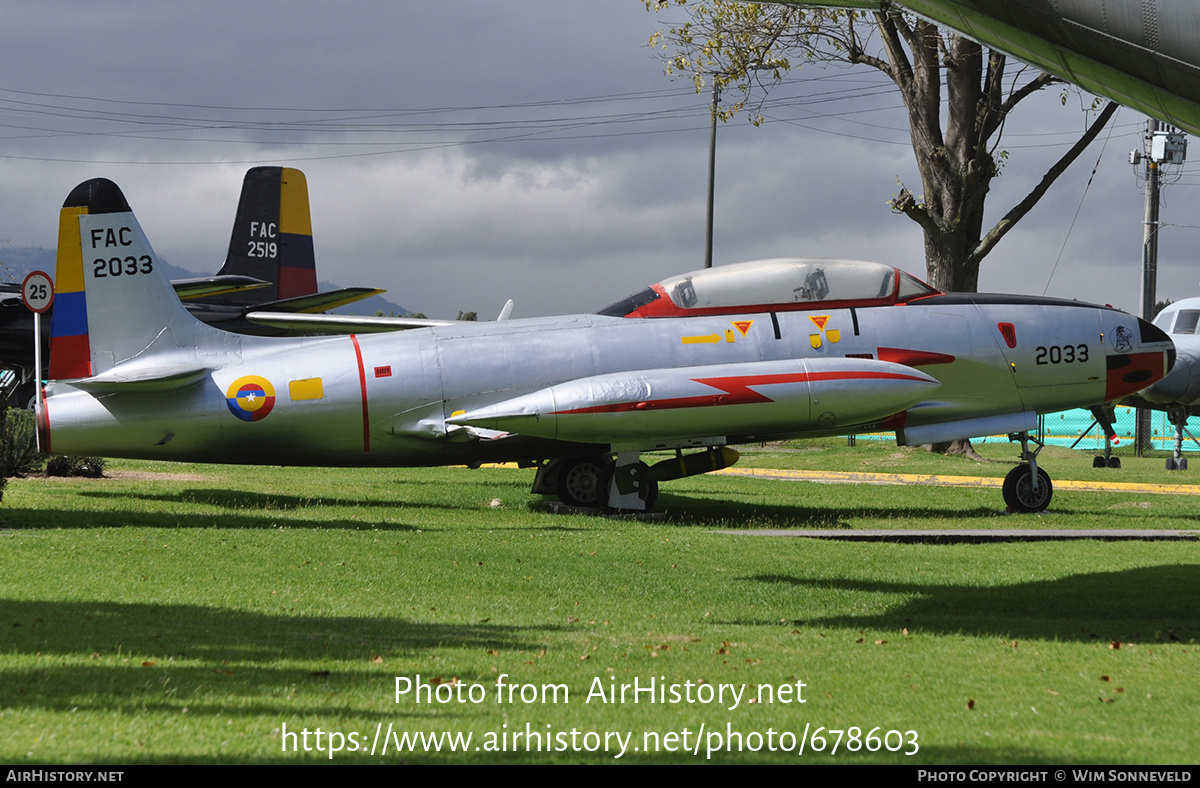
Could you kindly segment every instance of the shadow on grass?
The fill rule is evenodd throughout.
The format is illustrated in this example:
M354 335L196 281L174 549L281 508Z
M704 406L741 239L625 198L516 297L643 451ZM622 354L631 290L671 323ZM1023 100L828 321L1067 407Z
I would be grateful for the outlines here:
M382 531L435 533L444 529L423 525L419 526L376 520L318 519L284 518L280 516L287 510L238 509L226 514L179 514L155 511L140 512L120 511L44 511L29 509L6 509L0 510L0 529L24 532L41 530L119 528L206 528L240 530L266 530L282 527L291 529L372 530Z
M963 508L945 507L873 506L812 507L746 503L730 501L689 499L679 496L662 496L655 508L666 513L670 525L681 527L744 529L775 528L851 529L853 520L925 519L937 522L948 520L963 521L999 520L1003 513L1002 509L985 507Z
M392 697L396 660L417 655L427 660L438 649L533 651L546 647L531 638L558 628L425 623L394 617L312 617L283 613L274 615L200 606L99 602L55 602L0 599L0 625L5 630L5 655L35 655L37 660L28 668L0 669L0 708L148 709L189 707L189 713L244 714L319 712L324 704L311 701L339 694L352 682L379 684L370 694ZM330 712L347 713L344 701L331 700ZM247 699L246 705L229 702L238 696ZM491 674L479 681L495 681Z
M127 491L102 491L86 490L75 493L81 497L112 500L123 499L216 506L231 510L296 510L319 507L377 508L398 509L409 508L459 510L473 507L423 501L416 502L396 499L364 498L351 499L313 495L293 495L222 489L202 489L186 489L168 493L146 493Z
M799 591L813 589L905 595L910 598L883 615L841 616L803 620L807 626L922 632L996 636L1008 639L1034 639L1113 643L1128 642L1187 642L1200 636L1200 565L1164 565L1065 577L1059 579L1000 586L915 584L783 575L759 575L748 579L766 584L795 586Z

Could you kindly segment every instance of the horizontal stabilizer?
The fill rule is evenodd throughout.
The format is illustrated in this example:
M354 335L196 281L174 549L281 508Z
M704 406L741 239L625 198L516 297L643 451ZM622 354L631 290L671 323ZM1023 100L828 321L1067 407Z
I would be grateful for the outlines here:
M373 296L383 294L386 290L367 287L350 287L331 291L311 294L257 304L252 309L256 312L301 313L317 313L343 306Z
M96 376L71 382L76 387L94 393L139 392L167 392L180 390L191 386L206 378L210 370L204 367L172 367L168 366L146 367L127 365L116 367Z
M267 287L272 283L254 277L237 275L215 275L215 276L171 280L171 284L180 300L190 300Z

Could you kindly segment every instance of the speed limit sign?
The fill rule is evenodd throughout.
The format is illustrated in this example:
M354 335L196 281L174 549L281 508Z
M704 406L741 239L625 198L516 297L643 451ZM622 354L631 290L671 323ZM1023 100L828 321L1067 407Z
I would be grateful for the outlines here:
M22 284L22 298L27 308L36 313L44 313L50 308L54 299L54 285L49 275L41 271L33 271L27 275Z

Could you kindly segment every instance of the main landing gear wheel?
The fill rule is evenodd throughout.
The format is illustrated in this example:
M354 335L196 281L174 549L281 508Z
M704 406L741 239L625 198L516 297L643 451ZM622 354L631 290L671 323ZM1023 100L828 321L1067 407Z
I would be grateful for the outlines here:
M606 502L607 492L606 480L610 474L610 463L607 458L593 457L567 459L558 471L557 490L558 497L569 506L589 508L599 508Z
M1037 468L1037 490L1033 489L1033 475L1030 465L1024 463L1015 467L1006 475L1002 488L1004 500L1009 510L1016 513L1034 513L1043 511L1049 506L1053 492L1049 475L1042 468Z

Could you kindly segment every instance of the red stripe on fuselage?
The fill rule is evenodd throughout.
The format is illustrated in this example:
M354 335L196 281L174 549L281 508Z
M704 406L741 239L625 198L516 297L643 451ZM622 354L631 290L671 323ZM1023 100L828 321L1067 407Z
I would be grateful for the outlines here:
M862 371L800 373L693 379L694 381L727 392L723 394L706 395L603 405L555 412L548 415L570 415L594 413L614 413L650 410L732 405L769 403L775 401L749 387L754 386L837 380L904 380L926 382L926 378L897 373Z
M356 335L352 334L350 336L355 352L357 363L360 382L360 387L362 407L363 429L363 438L364 452L369 452L369 429L370 425L369 418L368 404L365 369L360 346L358 341Z

